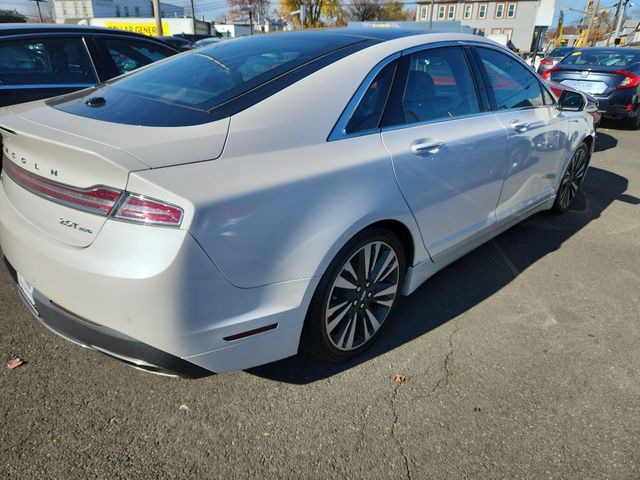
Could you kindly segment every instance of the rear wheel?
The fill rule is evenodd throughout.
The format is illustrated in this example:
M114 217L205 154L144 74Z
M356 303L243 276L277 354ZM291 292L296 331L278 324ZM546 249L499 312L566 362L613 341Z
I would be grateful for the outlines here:
M552 210L553 213L560 214L565 213L569 208L572 202L575 198L586 175L588 167L588 146L583 142L574 153L563 175Z
M312 300L303 331L301 346L303 350L322 360L337 362L346 361L356 357L373 344L395 305L400 294L405 268L405 262L402 244L395 235L385 229L370 229L362 232L352 239L337 255L323 276Z
M624 124L627 128L632 130L636 130L640 129L640 108L639 106L639 110L636 115L636 116L628 118L624 120Z

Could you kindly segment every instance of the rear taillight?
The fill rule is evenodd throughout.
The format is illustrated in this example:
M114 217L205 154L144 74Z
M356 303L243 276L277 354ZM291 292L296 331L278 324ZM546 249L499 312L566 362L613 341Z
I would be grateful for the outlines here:
M139 195L133 194L126 194L125 198L118 208L113 218L147 224L163 225L168 226L180 226L184 214L183 210L179 207Z
M542 65L553 65L554 63L555 62L551 59L542 59L540 63Z
M3 165L3 171L16 183L35 194L60 204L73 208L104 216L108 216L122 194L120 190L102 186L96 186L83 189L70 186L43 178L28 171L18 166L13 161L6 161Z
M553 73L559 70L559 68L553 68L542 72L542 74L541 75L544 80L549 80L552 73Z
M5 160L2 170L17 184L36 195L65 206L106 217L110 216L116 219L148 225L159 225L177 227L181 225L184 213L180 207L150 198L105 186L96 186L83 189L56 182L36 175L20 167L11 161Z
M639 76L624 70L617 70L612 73L618 74L624 76L623 80L614 88L616 89L623 89L636 87L640 82L640 78Z

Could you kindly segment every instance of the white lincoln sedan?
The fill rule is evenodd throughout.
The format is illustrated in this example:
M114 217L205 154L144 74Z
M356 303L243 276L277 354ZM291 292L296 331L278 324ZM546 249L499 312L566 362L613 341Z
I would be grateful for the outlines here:
M0 246L25 304L46 327L65 338L144 369L190 375L243 369L294 355L300 347L323 360L349 360L370 346L390 322L394 305L440 269L521 220L541 210L567 212L585 176L594 144L593 122L580 92L566 92L558 100L529 66L495 43L477 36L406 31L345 29L286 33L242 38L183 53L87 90L0 110L3 161L0 194Z

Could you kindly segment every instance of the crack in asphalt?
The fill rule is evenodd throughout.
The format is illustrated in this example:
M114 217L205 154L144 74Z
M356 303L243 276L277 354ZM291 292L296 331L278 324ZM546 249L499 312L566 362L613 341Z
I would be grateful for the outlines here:
M436 394L436 398L439 394L439 391L447 387L453 374L453 370L451 366L452 362L452 357L454 353L454 345L453 338L458 332L460 328L459 324L456 322L451 333L448 338L449 348L445 356L443 364L443 375L438 380L432 389L430 395Z
M390 404L394 416L394 420L391 429L391 435L394 440L398 446L401 455L403 459L406 472L406 476L408 480L412 479L410 467L409 463L409 459L402 444L396 435L396 429L399 423L399 418L397 410L395 405L398 391L402 383L397 383L394 388Z

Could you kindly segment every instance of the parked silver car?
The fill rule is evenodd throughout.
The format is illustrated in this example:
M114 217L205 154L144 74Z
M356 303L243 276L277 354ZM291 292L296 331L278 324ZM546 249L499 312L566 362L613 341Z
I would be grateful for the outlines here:
M54 99L10 107L0 112L4 162L0 195L0 245L27 307L50 329L71 340L149 370L197 373L204 369L221 372L250 367L296 354L300 344L319 358L338 362L356 357L379 336L401 294L409 294L441 268L530 215L543 210L567 211L584 178L594 143L593 122L580 92L566 92L558 102L534 71L513 54L490 40L471 35L351 29L284 33L227 41L176 56L99 86Z

